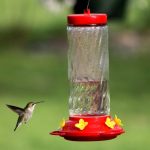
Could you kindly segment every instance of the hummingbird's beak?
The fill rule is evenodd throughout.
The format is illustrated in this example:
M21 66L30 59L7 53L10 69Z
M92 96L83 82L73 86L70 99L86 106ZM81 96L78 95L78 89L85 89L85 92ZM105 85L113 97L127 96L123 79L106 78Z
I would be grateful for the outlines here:
M45 101L38 101L40 102L36 102L33 104L43 103Z

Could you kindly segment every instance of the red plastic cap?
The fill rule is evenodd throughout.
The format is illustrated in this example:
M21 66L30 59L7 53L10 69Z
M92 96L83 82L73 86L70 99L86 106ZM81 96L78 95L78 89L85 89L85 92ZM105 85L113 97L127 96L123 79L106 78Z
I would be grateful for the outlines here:
M107 23L107 14L92 14L91 15L90 10L88 10L83 13L85 14L74 14L68 15L68 25L76 26L80 26L95 25L106 25Z

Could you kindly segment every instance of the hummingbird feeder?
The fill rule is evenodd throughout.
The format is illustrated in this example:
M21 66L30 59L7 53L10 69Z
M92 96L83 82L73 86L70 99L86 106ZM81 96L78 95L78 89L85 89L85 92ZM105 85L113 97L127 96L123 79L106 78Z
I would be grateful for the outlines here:
M121 121L116 115L114 118L110 116L110 101L108 84L109 76L109 67L108 44L108 39L107 14L91 14L89 8L82 14L72 14L68 16L68 24L67 29L69 45L68 56L68 75L70 83L69 111L69 120L63 120L61 124L61 129L52 132L49 134L61 136L68 140L77 141L96 141L113 139L124 132Z

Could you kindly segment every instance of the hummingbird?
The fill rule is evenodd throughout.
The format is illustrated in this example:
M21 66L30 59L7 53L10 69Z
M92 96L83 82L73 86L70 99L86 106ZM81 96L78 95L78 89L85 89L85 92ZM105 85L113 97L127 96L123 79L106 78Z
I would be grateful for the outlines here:
M39 102L31 102L27 103L27 105L23 108L21 108L19 107L6 104L7 107L19 115L16 125L14 129L15 132L17 128L24 123L26 124L31 118L35 107L36 105L36 104L44 102L45 101L41 101Z

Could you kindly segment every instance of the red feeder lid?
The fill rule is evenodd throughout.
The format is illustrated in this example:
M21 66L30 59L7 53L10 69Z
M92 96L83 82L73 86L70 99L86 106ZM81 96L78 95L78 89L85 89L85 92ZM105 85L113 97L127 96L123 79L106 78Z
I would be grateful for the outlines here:
M84 14L74 14L68 15L68 25L79 26L94 25L106 25L107 23L107 14L91 14L89 9L85 11L84 10Z

